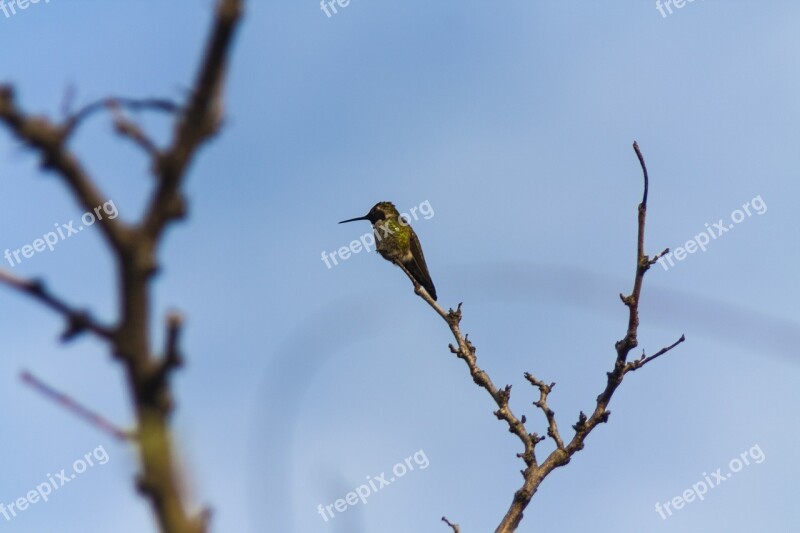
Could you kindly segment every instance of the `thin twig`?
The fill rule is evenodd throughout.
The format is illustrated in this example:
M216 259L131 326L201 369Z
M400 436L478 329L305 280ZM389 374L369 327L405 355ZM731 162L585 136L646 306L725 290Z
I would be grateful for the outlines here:
M650 258L649 263L651 266L654 264L664 256L670 253L670 248L666 248L661 252Z
M648 196L649 186L649 179L647 170L644 158L636 141L633 142L633 148L636 154L643 172L644 185L643 194L642 205L646 208Z
M126 118L121 107L115 102L111 102L110 109L113 116L115 130L122 136L128 138L145 151L145 153L156 162L160 156L160 151L156 145L141 129L138 125Z
M27 371L23 371L20 376L21 380L27 385L31 387L38 392L54 401L77 416L83 419L101 431L120 441L128 441L134 438L133 432L123 430L105 418L81 404L66 394L61 392L40 380L31 373Z
M681 335L681 337L674 343L660 350L653 355L648 357L643 353L639 359L626 363L625 373L636 370L655 359L668 352L681 343L685 341L685 335Z
M61 128L41 117L25 115L16 105L14 90L10 85L0 86L0 119L18 139L26 144L40 155L43 168L57 172L61 176L80 206L86 211L91 211L105 202L107 198L99 189L86 170L74 154L65 147ZM129 233L119 218L105 218L98 224L108 244L117 251L121 250L129 239Z
M547 401L548 396L555 386L554 382L549 385L531 375L528 371L523 375L531 384L538 388L540 392L540 399L533 404L544 413L548 424L548 436L553 439L558 449L564 449L564 445L557 426L554 411L548 406Z
M461 533L461 529L459 525L451 522L445 517L444 516L440 519L444 522L452 529L454 533Z
M62 136L65 138L69 137L86 119L97 112L114 107L124 108L134 112L138 112L148 110L172 114L181 112L181 106L174 102L169 100L157 98L141 98L141 99L121 97L107 97L102 99L95 101L83 107L75 113L69 116L61 127ZM73 96L69 92L65 102L71 102ZM69 103L65 103L64 110L69 109Z

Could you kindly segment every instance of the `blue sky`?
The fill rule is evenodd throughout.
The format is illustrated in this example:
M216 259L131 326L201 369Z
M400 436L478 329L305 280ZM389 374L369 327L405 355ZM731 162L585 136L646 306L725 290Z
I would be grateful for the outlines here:
M646 245L648 253L681 246L758 196L765 206L668 270L656 265L646 277L641 306L640 346L650 354L685 334L686 344L628 377L612 402L610 423L597 429L568 466L551 474L534 498L519 531L696 532L790 531L800 517L792 498L800 472L792 407L800 398L797 219L800 124L800 4L784 0L769 3L694 1L663 18L652 2L352 2L328 18L315 1L251 2L234 51L226 97L226 127L195 162L187 186L191 217L168 232L162 250L164 270L154 286L156 343L168 309L185 311L187 368L176 378L175 430L193 500L214 507L214 531L349 533L444 531L443 513L469 532L493 531L521 483L518 441L492 416L491 398L472 383L465 366L448 351L448 328L413 292L402 271L364 251L329 269L320 258L368 232L368 223L337 226L339 220L363 215L376 202L388 199L404 210L428 201L434 215L414 222L443 307L464 301L463 327L478 348L479 362L497 384L513 384L512 407L540 434L546 428L522 372L559 383L549 400L565 432L602 389L627 320L617 295L632 287L641 172L630 143L639 141L651 175ZM0 531L154 531L150 512L134 490L135 455L24 386L17 376L26 369L124 426L131 418L122 375L100 344L88 338L60 346L58 318L6 289L0 293L0 404L4 416L2 504L8 504L101 445L110 457L8 522L0 516ZM75 87L77 105L108 95L182 97L190 85L213 9L211 0L117 2L50 0L0 19L0 79L14 83L24 109L58 118L68 86ZM4 131L0 136L0 251L19 248L83 214L55 176L41 173L36 160ZM114 319L114 271L95 227L6 269L23 276L43 276L59 294L109 320ZM94 118L72 143L126 221L138 218L151 184L145 159L113 135L107 118ZM422 450L428 466L409 472L326 523L317 511ZM756 445L764 456L667 518L654 510ZM143 123L164 140L165 123L148 118Z

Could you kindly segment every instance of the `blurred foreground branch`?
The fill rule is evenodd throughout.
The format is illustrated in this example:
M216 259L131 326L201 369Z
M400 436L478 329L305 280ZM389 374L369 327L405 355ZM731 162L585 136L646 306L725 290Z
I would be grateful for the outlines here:
M203 533L207 531L208 510L192 512L181 489L169 427L173 407L169 376L181 363L178 341L182 322L175 314L168 318L165 353L158 357L151 346L151 282L158 269L157 250L166 225L185 216L185 200L181 189L187 171L201 146L217 133L222 120L222 91L234 35L241 19L243 0L218 0L204 54L187 101L181 105L158 99L108 98L83 108L60 123L26 113L18 107L13 86L0 85L0 120L12 134L40 156L42 168L57 173L82 208L88 211L103 203L106 198L86 168L68 146L68 141L77 127L92 114L106 110L111 113L117 133L137 143L151 160L155 186L142 219L138 222L126 223L119 219L104 219L98 225L115 258L119 291L119 316L116 324L108 326L99 323L86 312L78 310L55 296L39 280L24 280L6 273L0 273L0 282L39 301L63 316L68 324L62 339L69 340L83 333L90 333L108 342L113 355L124 367L136 418L135 441L138 448L140 467L137 487L148 498L162 533ZM175 115L172 139L161 149L132 121L122 113L126 110L134 112L153 111ZM107 424L100 416L67 400L65 396L48 387L49 395L98 424Z

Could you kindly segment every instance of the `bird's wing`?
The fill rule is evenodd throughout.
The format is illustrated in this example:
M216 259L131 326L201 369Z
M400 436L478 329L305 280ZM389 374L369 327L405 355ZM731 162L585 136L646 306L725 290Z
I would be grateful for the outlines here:
M420 284L424 287L434 300L436 300L436 293L434 285L429 274L420 243L418 238L412 229L410 237L410 248L412 259L410 271L417 279Z

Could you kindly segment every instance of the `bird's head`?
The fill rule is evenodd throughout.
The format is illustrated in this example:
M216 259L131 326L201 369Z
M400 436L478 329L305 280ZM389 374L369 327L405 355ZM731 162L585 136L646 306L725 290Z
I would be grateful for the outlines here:
M340 224L360 220L367 220L374 225L390 218L399 218L399 213L395 207L391 202L379 202L373 206L369 212L364 216L346 220L339 222Z

